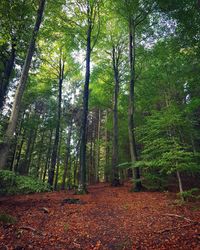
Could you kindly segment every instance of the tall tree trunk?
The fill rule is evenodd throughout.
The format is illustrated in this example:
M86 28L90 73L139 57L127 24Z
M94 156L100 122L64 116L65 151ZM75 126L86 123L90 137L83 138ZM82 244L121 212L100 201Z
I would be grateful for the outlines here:
M39 143L39 147L40 145L38 155L37 161L36 165L37 164L33 170L32 169L32 173L33 177L38 178L39 176L40 167L43 153L43 146L44 140L45 130L42 131L42 136L40 141Z
M180 173L177 169L176 173L178 181L179 188L180 194L180 198L181 196L182 201L184 201L184 198L182 194L183 194L183 189L182 182L180 174Z
M15 162L17 155L17 151L19 140L19 136L21 135L23 124L24 114L23 114L20 124L19 128L17 132L15 142L13 155L10 168L11 171L15 171Z
M40 0L39 7L37 12L37 16L36 21L32 35L27 53L22 72L19 84L16 92L13 106L9 122L5 134L4 143L1 145L0 150L0 169L6 168L5 167L9 151L11 141L15 132L19 115L21 103L24 91L25 91L27 79L28 79L28 75L33 55L35 50L35 46L36 40L42 19L43 14L46 0Z
M37 137L38 127L37 127L34 132L33 136L30 150L28 159L27 164L28 174L29 172L29 170L32 170L30 168L32 160L32 158L35 146L36 139Z
M91 134L90 137L90 154L89 152L90 159L89 170L88 177L90 185L92 183L94 183L94 171L93 156L93 144L94 146L93 139L93 128L94 127L92 127L90 133ZM92 125L93 126L93 121L92 123L91 127Z
M60 59L59 76L59 87L58 102L58 106L57 121L55 138L54 142L53 151L52 149L51 165L49 171L48 178L48 182L52 187L53 185L55 171L55 168L57 160L57 154L59 142L60 129L61 111L62 93L62 86L64 75L64 62L62 62L62 57L61 59L62 54L61 52Z
M105 175L105 181L108 182L109 182L110 173L109 169L110 171L110 154L109 139L109 134L107 126L106 124L105 130L105 139L106 143L105 154L105 171L104 169ZM108 110L106 110L106 123L107 125L108 119Z
M17 172L19 171L19 164L21 156L22 149L25 141L26 132L25 128L23 134L23 135L20 143L18 152L16 158L16 165L14 167L14 171Z
M67 188L69 190L71 190L73 185L72 182L72 158L70 154L69 156L69 162L68 173Z
M88 106L89 94L90 71L91 50L91 40L92 22L90 16L89 18L90 9L89 2L87 8L88 16L88 20L87 41L86 62L86 68L85 81L83 97L83 112L82 116L81 135L80 156L80 161L79 180L78 193L87 193L86 182L87 171L86 164L86 154L87 134L86 132L87 128Z
M57 190L58 183L58 179L60 167L60 160L61 156L60 158L60 153L62 141L62 131L61 129L60 134L59 146L58 151L58 157L56 169L56 173L54 185L54 190Z
M119 62L119 58L117 54L115 46L113 46L112 55L112 59L114 78L115 85L114 90L114 98L113 117L113 143L112 162L112 180L111 182L112 186L119 186L120 184L119 179L119 175L117 167L118 163L118 104L119 86L119 70L118 66Z
M61 189L64 190L65 188L66 179L67 175L67 171L69 170L69 162L71 147L71 141L72 127L73 117L70 122L69 127L67 142L66 154L66 158L64 167L64 171L63 176Z
M128 117L128 123L129 139L130 147L131 161L134 162L138 160L138 156L137 154L135 138L134 129L134 101L135 75L135 26L132 17L130 17L129 24L129 53L130 73L130 77L129 94L129 98ZM135 186L134 190L136 191L140 191L142 186L140 179L140 172L138 167L134 169L135 182Z
M74 165L73 180L73 184L75 188L77 183L78 178L77 174L78 176L77 172L79 164L78 162L79 160L79 155L77 154L74 160Z
M98 113L98 117L97 132L97 151L96 158L97 156L96 160L95 173L95 182L98 183L99 181L99 176L100 160L100 143L101 127L101 111L99 108Z
M16 140L14 147L13 155L10 166L10 171L11 171L15 172L14 171L15 162L17 154L18 141L18 137L17 135Z
M47 170L48 170L50 163L51 156L52 144L52 139L53 131L51 128L50 133L49 141L48 146L49 144L46 157L45 165L43 173L43 176L41 178L43 182L45 182Z
M58 180L60 165L60 150L61 144L59 144L58 154L58 158L56 168L56 172L54 186L54 190L57 190L58 188Z
M29 134L28 140L27 142L25 155L25 159L22 160L24 161L20 161L18 169L18 172L23 175L27 175L28 173L28 169L27 165L29 164L27 164L29 160L31 150L31 146L34 134L34 132L32 129Z
M0 79L0 112L3 108L3 107L5 99L8 89L9 83L14 66L15 59L16 55L16 48L15 39L13 39L12 42L11 47L11 51L9 59L7 60L5 64L5 68L1 78Z

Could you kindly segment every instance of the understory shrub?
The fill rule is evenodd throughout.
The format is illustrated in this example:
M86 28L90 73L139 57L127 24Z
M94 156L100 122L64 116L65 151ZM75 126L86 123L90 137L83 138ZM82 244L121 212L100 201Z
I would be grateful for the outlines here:
M7 188L8 188L15 185L16 183L16 176L14 172L6 170L1 170L0 173L0 189Z
M143 184L148 190L153 191L163 191L167 189L167 179L166 175L162 174L158 172L147 172L142 175L144 175L144 179Z
M200 190L197 188L192 188L192 189L185 191L181 193L177 193L179 194L177 195L185 201L195 201L200 200Z
M10 171L6 170L0 170L0 195L6 195L23 194L27 194L39 192L46 192L51 191L51 189L49 185L33 178L28 176L21 176L14 173Z
M2 213L0 215L0 223L5 224L15 224L17 221L18 220L14 217L8 214Z

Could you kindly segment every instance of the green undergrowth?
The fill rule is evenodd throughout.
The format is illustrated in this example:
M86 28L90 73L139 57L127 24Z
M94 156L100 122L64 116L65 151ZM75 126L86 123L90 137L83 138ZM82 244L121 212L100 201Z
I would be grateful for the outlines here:
M181 193L178 193L178 197L184 200L185 201L189 202L192 201L190 202L200 201L200 189L196 188L192 188L192 189L185 191Z
M5 224L5 225L8 224L15 224L17 221L18 220L14 217L8 214L2 213L0 215L0 223Z
M21 176L11 171L5 170L0 170L0 195L8 195L23 194L27 194L41 192L46 192L51 191L51 189L49 185L40 181L36 180L29 176Z

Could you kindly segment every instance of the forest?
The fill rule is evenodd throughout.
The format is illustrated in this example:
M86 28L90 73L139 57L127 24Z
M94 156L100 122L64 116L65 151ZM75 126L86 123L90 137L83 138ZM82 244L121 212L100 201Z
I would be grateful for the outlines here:
M15 207L18 219L21 210L17 204L23 199L28 209L35 209L31 197L42 203L43 212L50 216L50 209L41 196L52 197L52 204L64 199L61 204L68 203L66 207L72 205L83 212L84 203L97 202L109 202L109 198L116 198L116 205L124 202L123 207L129 213L137 211L137 207L131 207L131 202L138 201L138 211L142 210L148 202L159 209L164 209L166 199L178 200L179 207L174 209L168 219L177 220L184 219L195 227L199 227L197 205L200 201L200 11L200 0L194 0L18 0L1 0L0 7L0 197L0 212L11 211ZM77 243L68 242L68 247L60 245L59 249L198 249L199 233L194 238L189 240L197 229L193 231L185 231L189 236L183 236L183 248L177 248L179 239L172 235L174 243L165 248L162 241L153 245L139 241L133 246L133 242L126 239L126 244L110 245L102 240L91 240L85 236ZM57 249L54 245L37 248L42 243L38 241L31 245L22 245L20 233L18 246L0 245L4 249L27 249L31 246L35 249ZM37 229L27 225L20 228L30 235L36 233ZM190 200L194 203L196 214L189 210L182 209ZM171 233L171 226L162 218L158 225L164 223ZM0 223L6 218L11 215L0 214ZM64 231L70 231L68 223L63 225ZM178 230L189 225L175 225ZM65 199L76 194L77 199ZM167 233L163 228L159 228L160 233ZM9 234L7 227L2 234ZM160 200L160 204L156 204L155 197ZM91 223L95 220L91 216ZM170 198L165 194L170 193Z

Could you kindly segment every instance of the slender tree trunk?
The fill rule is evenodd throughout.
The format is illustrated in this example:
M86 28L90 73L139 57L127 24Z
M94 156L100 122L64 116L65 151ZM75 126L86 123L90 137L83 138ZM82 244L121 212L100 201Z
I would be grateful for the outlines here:
M71 147L71 141L72 127L73 117L70 122L69 127L67 142L66 157L65 163L63 176L61 189L64 190L65 188L66 179L67 175L67 171L69 170L69 162Z
M37 165L36 165L34 170L33 168L32 174L33 172L33 177L38 178L39 176L40 167L43 153L43 146L44 140L45 130L42 131L42 135L39 145L40 143L40 146L38 154Z
M15 141L15 143L13 155L11 163L11 168L10 166L11 171L15 171L15 162L17 155L17 151L19 139L19 137L21 134L23 122L24 114L23 114L20 125L19 129L18 129Z
M9 59L6 61L5 65L5 69L1 78L0 79L0 112L3 108L3 107L6 96L8 89L9 83L14 66L15 59L16 55L16 48L15 39L13 39L11 46L11 51Z
M34 132L31 144L31 146L28 158L27 164L28 174L30 169L31 172L30 166L31 167L32 158L34 150L36 139L37 137L38 127L37 127Z
M18 138L19 140L19 135L17 135L16 138L16 142L15 143L13 155L11 163L10 168L11 171L15 172L15 164L17 156L17 150L19 141Z
M105 175L105 181L108 182L109 182L109 175L110 177L109 171L110 167L109 169L110 165L110 156L109 158L110 154L109 139L109 134L107 126L106 125L105 131L105 139L106 143L105 154L105 171L104 169ZM106 110L106 123L107 125L108 119L108 110Z
M112 55L112 60L114 77L114 81L115 85L114 90L114 98L113 117L113 143L112 162L112 180L111 182L112 186L119 186L120 184L119 179L119 175L117 167L118 163L118 120L118 104L119 86L119 70L118 66L119 60L115 46L113 46Z
M54 190L57 190L58 188L58 180L60 165L60 145L59 143L58 157L56 168L56 172L54 186Z
M90 155L89 153L90 157L90 163L89 167L90 166L88 175L89 177L89 181L90 185L92 183L94 183L94 175L93 171L94 172L93 157L93 143L94 145L93 140L93 129L92 127L90 134L91 132L90 143ZM93 122L92 125L93 127Z
M78 181L78 172L77 174L79 163L79 157L78 152L77 154L74 161L74 170L73 179L74 179L73 182L75 188Z
M183 191L182 180L181 179L180 172L177 170L176 172L178 181L179 189L182 201L183 200L184 202L184 199L182 195Z
M24 91L25 91L27 79L28 79L28 75L33 55L35 50L35 46L36 40L42 19L43 14L46 0L40 0L39 7L37 12L37 16L36 21L32 35L24 64L19 84L16 92L13 106L10 118L7 129L5 133L5 137L4 142L1 146L0 149L0 169L6 168L5 167L9 151L11 141L15 132L19 115L21 103Z
M28 173L28 167L27 167L31 149L31 145L34 133L34 131L30 131L26 147L25 155L25 159L22 160L24 161L21 161L18 168L18 172L22 175L27 175Z
M95 170L95 183L98 183L99 181L99 176L100 160L100 143L101 127L101 111L99 108L98 113L98 117L97 132L97 154Z
M21 152L24 144L26 132L25 128L23 134L23 135L21 140L18 152L16 158L16 165L14 167L14 171L17 172L19 171L19 164L21 156Z
M92 145L91 152L91 184L95 184L96 180L96 171L97 167L98 153L98 143L97 139L98 133L98 121L97 110L93 110L92 112L92 116L91 133L91 147Z
M135 30L134 23L132 19L132 17L130 17L129 24L129 52L130 72L130 77L129 94L129 98L128 117L128 123L129 139L130 147L131 161L134 162L138 160L138 156L137 154L135 138L134 129L134 98L135 78ZM135 184L135 191L140 191L142 186L141 184L140 177L140 173L139 168L134 168Z
M58 157L56 169L56 173L54 185L54 190L57 190L58 183L58 179L60 167L60 160L61 156L60 158L60 153L62 141L62 131L61 129L60 135L59 146L58 153Z
M78 193L87 193L86 182L87 171L86 164L86 153L87 133L86 134L87 126L88 108L89 92L90 72L91 49L91 37L92 25L91 21L89 17L90 10L89 3L88 4L88 22L87 41L86 61L86 68L85 81L83 97L83 112L82 117L81 136L80 155L80 163L79 178L79 182Z
M62 92L62 86L64 75L64 64L62 61L61 56L60 58L60 62L59 79L59 87L58 104L58 109L57 120L56 131L54 143L53 150L52 149L51 165L49 171L48 180L48 182L52 187L53 185L55 171L55 169L57 158L57 154L59 142L60 129L61 111Z
M15 172L14 171L14 167L17 154L18 140L18 138L16 138L16 140L14 148L13 156L11 161L10 170L11 171Z
M68 171L68 176L67 185L67 189L70 190L72 189L72 158L70 154L69 156L69 162L68 166L69 164Z
M46 158L45 165L42 178L42 181L45 182L46 176L47 171L49 167L51 155L52 145L52 140L53 130L50 130L50 134L49 141L48 146L49 144L47 153Z

